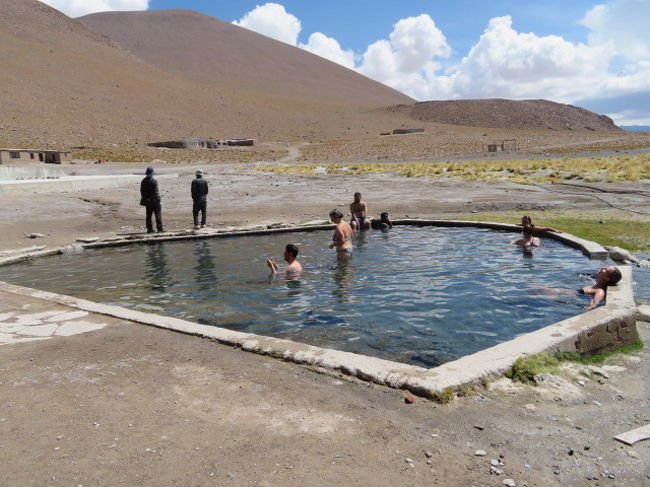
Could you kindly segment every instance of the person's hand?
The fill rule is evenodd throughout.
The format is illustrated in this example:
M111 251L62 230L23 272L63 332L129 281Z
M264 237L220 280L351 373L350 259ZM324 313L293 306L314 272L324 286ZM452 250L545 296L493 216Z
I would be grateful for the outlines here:
M335 245L336 244L331 243L333 244L329 244L328 247L331 249L333 249Z
M587 311L588 310L590 310L594 308L590 305L586 306L585 307L584 305L583 310Z

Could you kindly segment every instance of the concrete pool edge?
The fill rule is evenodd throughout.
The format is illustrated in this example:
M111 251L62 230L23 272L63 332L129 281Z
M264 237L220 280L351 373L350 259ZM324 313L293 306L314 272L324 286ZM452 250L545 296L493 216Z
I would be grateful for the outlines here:
M632 272L630 267L620 267L623 277L618 286L610 288L607 305L570 318L495 346L430 369L352 353L317 347L287 340L234 331L222 328L199 324L176 318L137 311L117 306L103 304L68 296L0 282L0 291L43 300L93 313L210 339L248 351L351 375L360 379L395 388L407 390L418 395L431 398L435 392L447 388L473 384L501 375L509 369L517 358L541 352L574 351L583 353L611 350L633 342L638 338L636 327L637 312L632 291Z
M258 226L228 230L219 230L212 228L197 230L187 230L157 234L138 233L119 237L106 238L93 243L77 243L66 246L0 257L0 266L7 265L30 259L77 251L83 249L98 249L124 246L134 244L149 244L175 241L233 237L255 235L266 235L276 233L307 232L330 229L334 226L330 224L317 224L313 225L286 226L275 228L271 226ZM392 221L396 225L482 228L512 232L520 232L522 227L512 224L464 220L400 219ZM543 236L559 241L564 244L582 251L587 256L591 259L603 259L608 257L608 251L598 243L580 238L567 233L559 233L547 232Z

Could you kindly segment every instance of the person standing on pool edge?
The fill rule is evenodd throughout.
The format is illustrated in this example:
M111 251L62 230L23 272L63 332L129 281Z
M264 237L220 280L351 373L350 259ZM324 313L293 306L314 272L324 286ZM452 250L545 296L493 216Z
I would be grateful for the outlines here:
M368 212L367 209L367 205L361 198L361 192L354 192L354 201L350 205L350 212L352 217L350 223L351 227L355 230L366 229L370 228L370 221L367 217Z
M141 182L140 188L141 198L140 205L146 207L146 223L147 233L153 233L152 216L155 214L157 231L160 232L164 232L164 229L161 214L161 200L158 187L158 183L154 177L155 172L153 167L147 167L145 177Z
M207 195L209 190L207 181L203 177L203 170L199 169L195 173L196 177L191 184L191 193L193 201L193 216L194 228L196 229L205 227L207 215ZM201 212L201 222L199 227L198 213Z

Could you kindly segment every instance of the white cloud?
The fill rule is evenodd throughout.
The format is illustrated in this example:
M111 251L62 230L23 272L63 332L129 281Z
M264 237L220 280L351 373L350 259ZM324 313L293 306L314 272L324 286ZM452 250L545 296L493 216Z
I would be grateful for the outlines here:
M337 40L319 32L310 34L307 44L299 44L299 47L319 56L344 66L350 69L354 69L355 65L355 56L353 50L343 50Z
M148 9L149 0L41 0L45 3L71 17L76 17L92 13L106 11L121 11L144 10Z
M597 5L588 11L580 23L590 29L589 39L590 45L607 45L615 49L619 56L634 60L650 58L650 29L648 29L648 19L650 19L650 2L646 0L615 0L604 4Z
M466 97L550 98L559 101L569 101L578 96L585 97L585 91L592 91L600 82L604 81L609 63L615 52L608 46L593 46L571 43L558 36L550 36L540 37L531 33L518 33L512 27L512 19L508 16L491 19L484 33L459 64L449 70L451 76L457 80L455 90L458 95Z
M530 98L542 98L568 103L590 99L620 99L630 94L646 92L650 84L650 31L645 24L650 15L650 0L612 0L589 10L580 22L590 29L587 43L574 43L556 35L540 36L533 33L520 33L513 28L511 16L496 17L490 20L483 34L462 60L452 65L444 62L451 50L442 34L428 16L420 16L399 21L387 39L377 41L368 47L357 70L367 76L401 91L419 100L438 99L502 97L515 99ZM609 110L610 114L620 123L630 112ZM623 68L614 73L611 66L620 66L621 62L625 63ZM639 116L637 111L634 120L646 120L647 116Z
M411 17L398 21L394 26L393 32L389 36L389 40L379 40L369 46L363 56L358 71L367 76L397 89L417 98L425 98L430 97L431 91L444 92L449 96L449 80L436 78L434 73L440 69L440 65L434 58L446 58L452 53L444 35L437 27L429 15L424 14L417 17Z
M276 3L269 2L261 6L257 6L252 10L246 14L238 21L233 21L232 23L272 38L295 46L299 35L302 29L301 23L299 19L285 10L284 6Z

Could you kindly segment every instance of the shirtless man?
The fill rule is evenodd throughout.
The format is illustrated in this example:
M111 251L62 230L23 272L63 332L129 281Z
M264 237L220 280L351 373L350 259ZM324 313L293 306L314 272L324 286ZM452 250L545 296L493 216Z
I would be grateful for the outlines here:
M371 225L370 221L367 217L368 210L367 205L361 198L361 193L357 191L354 195L354 201L350 205L350 212L352 216L350 223L351 227L355 230L364 229L368 229Z
M283 271L286 277L296 277L302 273L302 266L297 259L297 257L299 250L297 246L293 244L287 244L284 253L283 258L288 264ZM267 258L267 265L271 270L274 275L280 272L280 268L275 262L273 258Z

